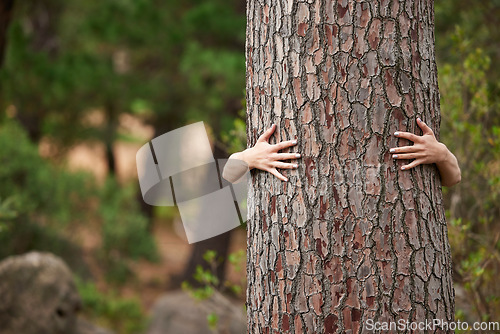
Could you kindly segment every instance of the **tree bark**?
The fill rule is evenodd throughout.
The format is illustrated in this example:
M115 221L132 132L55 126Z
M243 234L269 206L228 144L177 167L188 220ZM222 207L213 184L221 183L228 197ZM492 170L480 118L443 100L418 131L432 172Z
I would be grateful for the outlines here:
M298 170L288 172L289 181L285 184L267 172L254 172L250 186L248 203L247 288L248 333L359 333L368 331L367 321L382 322L441 320L451 322L454 318L454 295L450 254L439 173L434 165L420 166L410 171L399 170L407 161L393 161L388 148L410 144L391 135L396 131L406 131L422 134L416 128L416 116L420 117L438 134L440 121L438 89L434 47L434 8L431 0L385 0L371 1L325 0L291 1L249 0L247 6L247 131L249 145L254 145L259 135L274 122L278 125L276 140L298 139L297 149L302 155ZM434 332L448 332L437 328Z

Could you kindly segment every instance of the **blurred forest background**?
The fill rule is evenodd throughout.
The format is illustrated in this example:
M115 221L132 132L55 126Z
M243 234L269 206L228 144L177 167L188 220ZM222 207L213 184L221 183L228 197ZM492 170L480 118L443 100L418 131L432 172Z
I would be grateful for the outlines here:
M96 322L119 333L137 333L144 329L149 309L159 295L168 290L178 289L184 280L196 285L205 271L195 268L200 264L213 273L204 278L222 290L225 279L233 283L230 295L244 303L244 256L236 256L246 248L244 229L235 230L213 241L191 247L187 244L175 209L142 206L135 168L135 152L149 139L188 123L204 121L209 130L216 157L224 157L246 146L244 114L245 64L245 1L209 0L136 0L80 1L40 0L36 1L3 1L13 5L0 67L0 259L32 250L50 251L62 257L76 274L85 314ZM462 169L462 183L444 191L453 261L458 319L500 321L500 286L496 280L500 273L500 31L500 1L435 0L436 40L442 119L440 139L456 154ZM202 257L212 247L218 254ZM7 22L3 15L0 26Z

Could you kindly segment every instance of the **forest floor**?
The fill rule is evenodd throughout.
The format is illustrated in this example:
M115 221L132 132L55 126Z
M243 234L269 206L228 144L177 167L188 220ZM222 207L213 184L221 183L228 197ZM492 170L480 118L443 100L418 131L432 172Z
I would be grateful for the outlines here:
M101 245L100 229L95 226L87 225L78 230L79 242L83 250L84 262L88 265L98 290L105 292L113 290L118 292L121 297L139 299L145 311L149 311L157 299L167 292L179 288L174 279L182 274L192 250L192 245L188 244L180 234L182 226L176 227L180 222L170 222L163 220L156 220L153 229L153 234L157 247L159 258L157 262L152 262L145 260L131 261L127 263L132 272L132 278L124 284L118 287L114 284L109 283L106 279L105 269L99 264L96 255ZM230 253L246 249L246 235L243 229L234 229L231 236ZM241 263L242 272L237 272L233 266L226 266L226 279L233 284L240 282L244 277L245 263Z

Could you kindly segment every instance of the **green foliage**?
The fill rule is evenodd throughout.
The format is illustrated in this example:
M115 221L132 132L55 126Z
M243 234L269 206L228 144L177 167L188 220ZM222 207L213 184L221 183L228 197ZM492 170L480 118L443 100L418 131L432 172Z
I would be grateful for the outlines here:
M109 180L101 191L101 200L100 213L103 220L103 249L107 252L115 251L126 257L135 259L143 257L149 260L157 260L156 248L154 242L148 230L148 220L139 212L138 207L136 193L136 188L131 186L119 186L115 180Z
M70 173L54 166L39 156L37 147L29 141L24 131L14 122L9 121L0 126L0 177L0 198L9 198L8 205L13 206L18 213L18 218L38 222L43 222L50 225L61 224L85 219L85 199L92 195L93 181L89 176L82 173Z
M0 71L0 107L13 106L26 122L43 135L49 136L63 148L84 139L92 139L107 142L117 141L116 124L119 113L133 113L161 128L172 129L194 120L204 120L217 136L221 130L229 130L239 108L245 83L244 41L245 37L245 13L241 4L217 0L205 1L189 0L181 2L172 0L160 2L142 1L105 1L65 2L61 0L44 0L42 7L29 2L16 4L16 11L10 26L5 66ZM107 118L101 126L89 125L82 121L92 110L101 110ZM40 21L48 21L41 29L33 28Z
M102 186L87 175L69 172L63 167L38 156L38 144L42 138L56 144L59 159L74 144L91 141L105 144L109 154L115 141L136 141L135 136L120 135L118 126L121 115L128 113L146 123L154 125L160 134L194 120L204 120L219 141L221 130L229 131L241 106L245 82L244 42L245 38L245 12L243 3L220 0L201 1L197 0L152 2L147 0L85 1L42 0L37 2L16 2L7 38L8 42L4 66L0 70L0 123L8 122L0 128L0 257L36 248L53 252L64 257L72 265L78 251L67 237L78 224L91 224L101 231L102 248L97 255L108 279L117 283L124 283L131 277L129 262L138 258L157 259L154 241L148 230L148 221L137 208L136 186L121 185L110 179ZM96 112L103 116L102 122L89 122L89 116ZM25 131L10 121L17 117ZM176 211L162 210L169 218ZM240 133L245 124L240 121L237 126ZM27 140L26 131L33 143Z
M82 300L83 312L87 317L103 326L114 329L119 334L129 334L143 332L146 327L148 319L143 312L139 301L135 299L128 299L120 297L116 292L108 292L104 293L98 290L95 284L77 278L76 280L79 293Z
M7 228L6 227L6 223L10 221L11 221L17 217L16 205L14 197L10 197L5 200L0 199L0 235L2 231L2 230Z
M0 191L0 220L3 224L3 228L9 228L1 237L6 239L0 245L0 254L6 255L10 252L18 252L27 251L30 244L46 250L56 249L58 244L53 242L56 237L56 228L67 225L70 221L77 222L86 219L86 200L92 193L93 182L86 174L66 172L44 160L38 154L37 147L29 141L24 131L15 122L9 121L0 125L0 181L1 186ZM34 226L45 226L45 231ZM39 236L39 240L29 238ZM16 236L15 231L22 234Z
M496 279L500 271L500 248L498 244L500 208L499 204L500 194L499 180L500 170L500 114L499 110L500 100L497 93L500 87L499 75L491 76L492 73L500 73L497 68L492 68L491 45L478 46L478 39L486 36L478 36L483 33L491 36L489 24L482 26L480 32L473 30L477 23L483 4L469 12L462 11L455 7L463 17L468 17L471 21L447 30L443 37L444 42L439 42L439 34L436 38L437 42L446 44L448 48L442 55L439 65L439 82L441 97L441 112L442 116L441 139L458 158L462 172L462 183L444 191L448 209L449 232L455 276L455 283L463 286L475 314L464 314L462 309L461 317L479 320L495 320L500 313L500 298L490 298L486 296L500 296L500 291ZM444 9L437 5L437 13L444 13ZM448 6L453 6L450 2L440 1Z
M245 76L244 59L245 13L241 2L187 0L154 2L145 0L81 1L43 0L36 2L17 2L9 34L5 66L0 71L0 108L24 120L23 124L32 133L47 137L64 147L90 139L110 144L117 140L131 141L136 138L120 136L116 126L119 114L130 113L166 131L193 120L205 120L232 153L246 147L244 115L241 110ZM500 196L500 74L498 42L500 38L500 1L438 0L436 4L436 37L442 107L441 139L458 156L462 171L462 184L445 190L456 282L465 287L477 318L497 319L500 314L500 292L494 279L500 272L499 208ZM95 220L100 224L104 248L100 254L111 280L124 283L130 275L128 260L140 258L155 259L154 243L148 232L146 219L138 211L133 188L108 180L101 192L88 175L68 172L39 157L37 145L29 142L24 131L2 113L0 121L0 257L34 248L46 250L78 258L76 248L63 237L64 227ZM219 263L215 253L205 257L211 265L208 271L198 270L196 276L205 286L196 294L203 299L217 292L213 269ZM134 314L131 308L94 306L116 326L128 322L127 317L119 317L117 309ZM100 110L106 117L103 125L90 125L83 121L92 110ZM93 300L107 304L107 297L90 288L85 293L90 306ZM168 217L176 212L157 208ZM231 254L228 261L238 263L238 256ZM228 288L241 293L241 284ZM210 317L206 320L216 326L217 318ZM98 200L98 211L90 204ZM457 316L470 317L459 310Z
M100 255L108 268L107 277L112 281L119 283L125 283L131 273L125 261L128 259L133 259L144 258L151 261L158 260L156 245L152 236L148 230L148 220L139 210L137 202L136 192L136 188L131 186L120 186L115 180L109 179L100 191L100 206L99 211L102 218L102 229L103 247Z
M15 122L9 121L0 126L0 185L0 224L1 228L0 239L0 258L15 253L22 253L33 249L49 251L62 256L68 263L83 266L80 251L65 235L65 230L75 226L95 220L100 220L103 246L100 255L107 269L107 276L112 281L124 283L131 275L127 263L129 259L145 258L149 260L157 260L157 254L154 240L148 230L148 220L139 210L136 195L136 188L129 186L121 186L114 180L109 179L99 191L90 175L69 172L43 159L39 156L37 147L29 141L24 130ZM99 210L95 210L93 203L97 198L99 203Z
M243 250L239 250L228 255L228 260L230 264L234 267L235 271L239 272L243 271L242 264L243 263L245 263L246 259L246 252Z
M216 273L217 267L223 263L223 259L213 250L208 250L203 254L203 258L209 265L209 269L205 269L200 265L197 266L196 271L193 278L202 285L196 289L186 281L182 282L182 289L190 294L192 298L198 301L207 300L218 296L217 301L223 303L229 307L233 307L222 295L223 292L229 291L235 295L241 297L245 284L245 280L243 277L241 283L235 284L227 281L221 286ZM228 264L233 267L236 272L241 272L241 264L246 257L245 250L241 250L228 255ZM212 331L217 332L217 328L219 321L218 315L214 312L210 312L207 316L207 324Z
M222 142L226 147L227 152L230 154L244 150L246 147L246 125L245 118L246 110L242 109L239 113L239 117L234 119L231 129L222 132L221 137ZM243 106L245 103L243 100Z
M95 194L93 180L87 175L80 173L71 173L39 157L37 147L29 141L24 130L15 122L7 121L0 125L0 207L0 258L33 250L52 252L61 256L76 271L84 275L88 273L79 248L65 237L64 230L72 224L77 224L90 219L89 208L89 198Z
M216 274L216 271L219 265L223 262L221 257L218 257L216 252L212 250L207 250L203 256L204 260L209 264L209 269L205 269L200 265L197 266L196 271L193 277L197 282L201 283L201 287L197 288L193 288L186 280L182 284L182 288L191 294L191 296L197 300L204 300L209 298L217 291L223 292L227 289L236 295L241 295L245 283L243 280L238 284L232 284L231 282L227 281L221 286L218 278ZM239 251L235 252L228 255L228 259L229 265L233 267L236 272L242 272L241 264L246 257L246 253L242 250Z
M209 327L212 331L216 330L219 319L217 314L213 312L207 315L207 320Z

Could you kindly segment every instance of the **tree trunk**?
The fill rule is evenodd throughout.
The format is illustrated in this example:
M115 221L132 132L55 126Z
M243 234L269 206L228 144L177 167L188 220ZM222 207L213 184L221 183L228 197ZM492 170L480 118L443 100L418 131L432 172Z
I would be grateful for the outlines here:
M227 258L229 254L229 249L232 233L229 231L215 237L195 243L192 248L191 254L189 258L182 274L177 281L174 277L174 282L173 286L180 286L183 281L189 282L193 287L199 287L203 285L194 278L197 271L196 269L199 265L205 270L210 270L211 268L210 264L205 261L203 257L207 251L212 250L216 252L218 260L221 259L213 273L219 282L219 286L224 286L226 275L226 268Z
M416 130L416 116L421 117L438 134L440 120L438 91L434 47L434 8L431 0L386 0L358 2L345 0L271 1L248 0L247 13L247 126L249 144L253 145L261 133L273 123L278 124L276 140L298 139L297 149L302 155L298 170L287 173L290 180L286 184L268 173L257 172L253 175L248 199L247 294L248 333L360 333L369 331L371 322L454 320L454 296L450 253L439 174L434 165L420 166L410 171L401 171L400 167L409 161L393 161L388 148L409 144L391 135L397 130L422 133Z
M11 20L12 12L13 10L14 0L2 0L0 3L0 68L2 67L4 59L7 42L7 35L9 24Z
M116 139L117 135L117 131L119 123L119 113L116 106L114 102L110 100L105 103L105 107L104 111L106 116L106 121L105 130L103 134L103 140L105 147L105 151L108 174L113 178L115 178L117 174L116 162L114 150L114 146Z
M27 6L26 17L26 23L30 26L33 31L25 37L29 38L30 42L30 52L43 53L54 59L59 52L59 42L56 29L60 20L62 9L62 1L47 0L45 1L33 1ZM40 105L35 108L29 107L34 102L28 103L22 101L13 101L17 109L16 119L26 130L31 141L37 144L43 135L43 123L45 118L49 112L45 106ZM10 8L10 17L13 13L13 5L14 1L7 0L4 8ZM2 17L0 17L0 24L3 24Z

